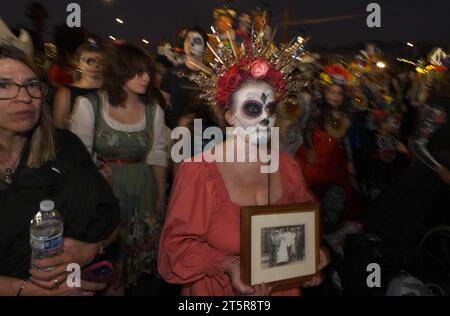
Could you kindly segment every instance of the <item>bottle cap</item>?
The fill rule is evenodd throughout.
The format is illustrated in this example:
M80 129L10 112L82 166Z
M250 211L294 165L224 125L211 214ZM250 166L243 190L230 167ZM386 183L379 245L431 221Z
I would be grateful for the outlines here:
M45 200L40 203L40 210L43 211L50 211L54 210L55 206L55 203L53 201L49 200Z

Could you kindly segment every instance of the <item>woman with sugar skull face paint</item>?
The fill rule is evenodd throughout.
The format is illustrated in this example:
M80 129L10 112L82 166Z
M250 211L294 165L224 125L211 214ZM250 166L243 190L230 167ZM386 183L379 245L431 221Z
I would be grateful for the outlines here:
M272 64L261 58L243 58L214 79L214 91L210 91L217 105L222 106L226 122L232 127L226 141L217 145L198 156L201 162L183 162L178 169L170 200L169 209L161 237L158 268L160 273L167 282L183 285L182 294L187 296L282 295L300 295L299 287L272 293L272 288L264 284L252 286L242 283L240 275L240 206L276 204L280 205L307 202L313 199L306 189L301 171L293 159L283 152L279 152L278 169L269 174L260 172L265 164L257 154L258 148L269 143L270 137L264 130L274 126L276 105L284 88L284 83L281 79L281 75ZM234 150L234 161L217 162L217 153L222 153L225 158L229 150ZM321 281L320 274L302 286L317 286ZM321 250L320 270L327 264L326 254ZM248 159L252 153L258 158L254 163Z
M95 43L87 43L80 46L75 53L74 62L78 77L75 82L70 85L60 87L55 96L53 110L53 116L55 127L63 129L67 129L70 124L71 115L77 98L97 91L101 87L103 79L103 53L100 47Z
M334 185L340 186L345 192L345 201L346 206L344 215L345 219L357 219L359 211L359 201L352 187L350 175L354 170L351 148L347 135L350 124L350 120L346 106L346 93L345 88L349 84L350 74L341 65L332 65L327 67L321 76L323 85L323 101L318 106L309 128L305 134L305 144L300 147L296 154L296 159L304 173L308 188L321 200L325 197L329 189Z
M202 58L206 47L207 35L201 28L193 27L186 30L183 35L185 56L184 64L176 67L167 72L162 79L160 87L161 91L166 94L171 105L171 117L168 118L170 128L174 128L180 125L180 121L182 121L184 116L188 115L190 111L188 105L194 96L198 94L198 86L186 78L182 78L178 76L179 73L183 73L188 76L193 73L200 71L199 66L203 68L203 63Z
M254 80L249 80L244 83L241 86L233 95L231 108L227 112L225 116L228 123L235 128L235 134L245 140L248 133L249 137L248 141L253 145L262 144L268 144L270 134L265 130L274 127L276 118L275 113L276 103L274 89L267 82Z

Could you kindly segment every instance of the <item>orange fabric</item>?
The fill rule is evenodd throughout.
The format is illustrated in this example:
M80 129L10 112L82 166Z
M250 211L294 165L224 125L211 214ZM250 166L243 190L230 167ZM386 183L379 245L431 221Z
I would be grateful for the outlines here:
M182 295L191 296L234 296L229 277L224 272L222 267L225 256L240 256L240 206L231 201L219 170L215 163L199 162L186 162L181 164L178 170L171 196L168 213L160 241L158 269L163 278L170 283L183 284ZM280 153L280 168L283 190L283 197L274 204L286 204L307 202L313 199L307 190L300 169L293 159L285 154ZM274 295L299 295L299 289L295 289L274 293Z

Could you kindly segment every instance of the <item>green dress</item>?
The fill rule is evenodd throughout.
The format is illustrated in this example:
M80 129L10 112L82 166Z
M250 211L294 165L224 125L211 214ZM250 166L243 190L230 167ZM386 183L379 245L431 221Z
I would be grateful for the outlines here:
M153 170L145 161L152 148L154 137L154 120L156 109L156 105L145 105L146 127L143 131L129 132L119 131L109 126L105 120L99 102L101 98L91 94L90 98L95 115L95 127L93 152L97 157L107 161L113 160L125 160L133 163L109 163L112 173L112 185L115 196L120 200L121 218L121 227L119 265L123 273L123 283L125 287L136 286L138 278L140 273L156 273L157 250L161 226L155 213L157 205L158 188Z

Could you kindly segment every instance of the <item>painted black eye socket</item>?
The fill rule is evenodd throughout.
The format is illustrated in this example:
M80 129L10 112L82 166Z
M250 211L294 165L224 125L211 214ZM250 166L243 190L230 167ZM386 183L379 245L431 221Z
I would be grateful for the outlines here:
M192 45L197 46L203 45L203 40L200 38L194 38L192 41Z
M276 102L272 102L267 105L266 110L269 116L272 116L276 114L277 103Z
M245 116L251 118L256 118L260 116L262 114L263 108L262 104L256 101L247 101L243 106L243 111Z

